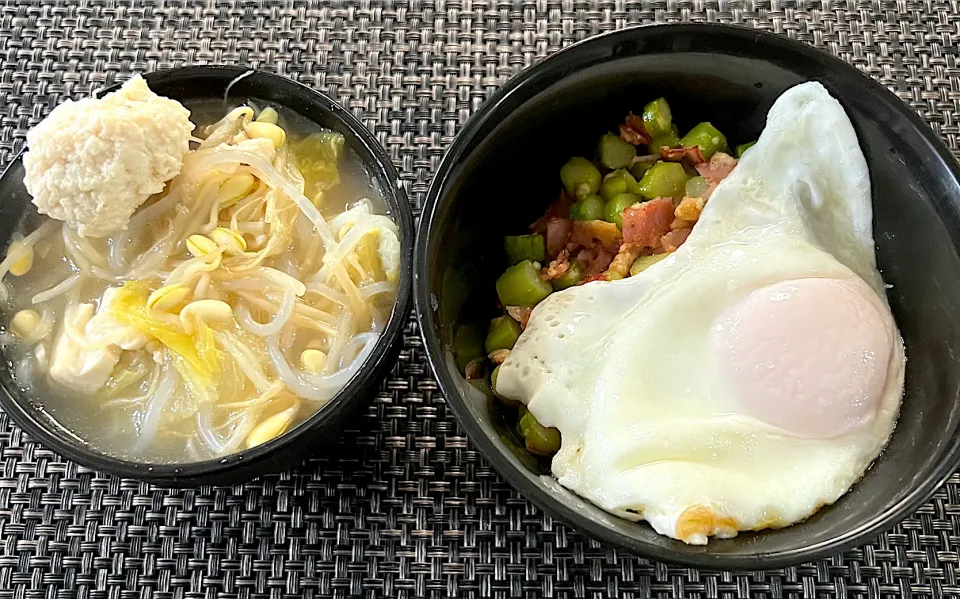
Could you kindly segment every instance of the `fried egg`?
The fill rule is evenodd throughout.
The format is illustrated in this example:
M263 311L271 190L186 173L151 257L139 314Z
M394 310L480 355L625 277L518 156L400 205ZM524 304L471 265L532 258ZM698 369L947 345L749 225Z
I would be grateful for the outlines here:
M869 173L854 130L840 104L816 81L790 88L774 103L759 141L715 190L687 242L674 253L635 276L618 281L589 283L553 294L535 308L526 329L500 369L496 390L505 397L522 401L542 424L559 428L563 443L552 462L552 472L562 485L617 516L646 520L660 533L691 544L705 544L710 536L729 538L740 532L795 524L844 495L879 454L893 431L902 395L905 359L902 341L888 305L875 258Z

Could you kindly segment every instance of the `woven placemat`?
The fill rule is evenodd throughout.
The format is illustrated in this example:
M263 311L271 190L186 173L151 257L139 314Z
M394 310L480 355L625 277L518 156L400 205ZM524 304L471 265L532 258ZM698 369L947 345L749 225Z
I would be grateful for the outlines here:
M0 599L375 597L798 597L959 596L960 479L956 476L913 516L874 543L821 562L788 569L739 575L675 567L639 559L596 543L549 519L507 486L477 453L445 408L411 319L398 362L367 409L324 456L290 472L235 487L171 491L86 470L35 444L0 414ZM726 1L443 1L314 3L265 0L201 2L7 0L0 9L0 164L5 165L22 146L25 131L65 97L77 97L136 72L196 63L243 64L278 72L330 93L374 131L401 171L412 201L418 208L435 165L458 128L494 89L539 58L590 35L640 22L715 21L739 23L799 39L840 56L889 87L930 123L955 151L958 147L960 8L958 2L898 0L834 2Z

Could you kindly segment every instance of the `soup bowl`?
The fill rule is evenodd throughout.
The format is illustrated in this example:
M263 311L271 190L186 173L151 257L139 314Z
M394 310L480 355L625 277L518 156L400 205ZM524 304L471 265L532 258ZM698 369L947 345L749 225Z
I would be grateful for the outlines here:
M479 450L514 487L548 514L600 540L650 558L703 567L730 569L777 568L819 558L870 540L917 509L957 467L960 456L960 365L955 357L960 350L960 167L927 125L897 97L850 66L823 52L778 36L730 26L685 24L634 28L594 37L549 57L506 84L468 122L437 169L425 203L415 253L415 305L428 357L436 372L445 400ZM894 315L905 341L907 364L905 394L898 423L888 446L847 494L801 523L692 546L657 534L649 525L617 518L562 488L546 469L505 434L496 399L468 384L457 361L456 332L463 326L486 323L496 314L494 281L507 265L502 246L503 235L523 233L557 196L559 167L571 156L587 152L630 111L640 112L646 100L666 96L683 129L708 119L732 140L757 139L773 101L789 87L810 80L820 81L841 104L851 119L870 169L877 257Z
M222 458L186 463L145 463L106 455L57 421L44 406L45 402L19 385L11 369L0 370L0 406L15 422L35 439L69 459L101 471L172 487L234 483L294 466L336 436L349 416L369 399L394 361L399 350L398 342L408 310L411 295L413 230L412 213L395 168L373 135L352 115L327 96L284 77L237 67L197 66L147 73L144 78L155 93L180 101L188 107L203 106L219 101L234 105L248 101L254 101L286 109L325 129L340 133L345 138L345 149L356 158L385 202L387 215L398 225L400 240L400 265L397 298L380 335L364 363L342 388L312 416L270 441ZM21 216L31 208L31 199L23 183L24 169L20 155L7 167L0 180L0 244L7 245Z

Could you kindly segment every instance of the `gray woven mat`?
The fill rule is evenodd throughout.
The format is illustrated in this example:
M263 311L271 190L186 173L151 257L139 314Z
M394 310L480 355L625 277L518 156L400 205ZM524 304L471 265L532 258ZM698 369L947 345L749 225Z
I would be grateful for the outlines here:
M473 448L445 409L411 321L399 361L370 406L326 456L289 473L237 487L173 492L88 471L34 444L0 414L0 599L142 598L363 597L747 597L959 596L960 477L954 476L929 504L877 542L813 565L747 575L700 571L648 562L602 546L551 521L504 484ZM691 20L741 23L790 36L839 55L897 92L957 150L960 112L960 7L957 2L897 0L847 2L609 1L444 1L311 3L267 0L200 2L6 0L0 9L0 164L5 165L22 145L25 131L65 96L78 96L134 72L198 63L245 64L281 73L329 92L374 130L402 172L412 200L418 207L435 164L461 124L498 85L544 56L589 35L639 22Z

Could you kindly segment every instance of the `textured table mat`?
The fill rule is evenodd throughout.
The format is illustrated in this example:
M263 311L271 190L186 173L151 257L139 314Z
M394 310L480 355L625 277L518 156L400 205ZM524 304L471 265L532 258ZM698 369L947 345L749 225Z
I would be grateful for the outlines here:
M507 486L477 453L444 406L411 319L398 363L364 412L325 456L289 472L235 487L171 491L86 470L35 444L0 414L0 599L215 599L345 597L800 597L959 596L960 478L955 475L930 503L878 541L822 562L781 570L746 574L700 571L642 560L591 541L543 515ZM957 1L744 2L687 0L625 1L444 1L311 3L267 0L200 2L6 0L0 3L0 164L5 165L22 146L25 132L63 98L80 96L132 73L193 63L242 64L278 72L330 93L374 131L400 169L412 201L418 208L437 162L460 125L501 83L542 57L584 37L641 22L693 20L738 23L789 36L838 55L886 85L926 119L954 150L958 149L960 6Z

